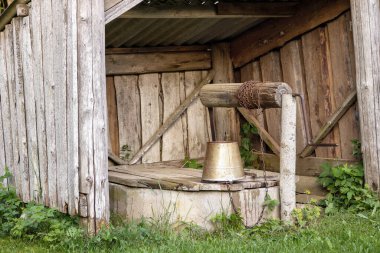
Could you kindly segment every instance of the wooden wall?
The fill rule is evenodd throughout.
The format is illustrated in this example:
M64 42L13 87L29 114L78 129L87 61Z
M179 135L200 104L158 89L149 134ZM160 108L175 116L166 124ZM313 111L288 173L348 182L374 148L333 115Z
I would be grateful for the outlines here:
M0 34L0 92L1 106L0 114L0 174L3 174L5 166L9 168L13 176L7 183L14 186L21 199L25 202L34 201L70 214L85 217L91 231L98 229L109 217L108 191L106 101L105 83L104 32L104 13L103 0L60 1L42 0L32 2L29 17L15 17Z
M294 92L304 94L309 121L304 123L300 113L297 117L297 152L302 151L306 144L306 134L303 127L304 124L309 124L313 136L317 135L322 126L352 91L356 90L355 81L355 67L350 12L345 12L336 19L313 30L289 42L279 49L267 53L250 62L239 69L241 81L251 80L276 81L285 81L291 85ZM325 138L324 143L337 143L339 147L318 147L315 152L317 157L342 158L352 158L352 149L351 140L359 138L359 124L356 103L343 117L329 135ZM279 144L280 136L280 111L276 109L267 109L264 113L254 112L269 132ZM299 102L297 111L301 111L301 106Z
M208 71L183 71L179 72L155 73L129 75L107 76L108 119L110 147L114 153L123 157L129 154L129 158L137 152L170 115L185 99L206 75ZM204 156L207 142L211 137L208 110L197 99L164 135L152 147L142 158L143 163L183 159L188 156L196 158ZM128 145L129 150L121 150L124 145Z

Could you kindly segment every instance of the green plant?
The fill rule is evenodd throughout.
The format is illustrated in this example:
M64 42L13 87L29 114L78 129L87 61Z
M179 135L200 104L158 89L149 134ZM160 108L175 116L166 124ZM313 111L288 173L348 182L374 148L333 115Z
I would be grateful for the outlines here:
M241 142L240 151L242 159L244 163L244 166L252 166L256 158L252 151L253 149L252 144L252 140L253 136L258 134L258 131L256 127L248 123L244 123L241 128Z
M203 165L196 160L195 159L191 159L188 157L186 157L184 161L184 163L183 167L185 168L202 169L203 167Z
M275 208L276 207L279 205L279 201L276 199L272 199L269 194L266 194L264 200L263 206L267 208L269 211L273 211Z
M351 142L353 147L353 151L352 153L355 158L356 159L360 161L362 160L362 159L361 142L359 140L355 139L351 140Z
M319 218L321 213L321 209L320 207L316 205L316 201L312 199L311 203L302 208L295 208L292 212L292 216L294 220L296 225L300 227L304 227L309 225L314 222Z
M364 170L362 164L359 163L354 165L348 165L346 164L333 167L329 164L325 164L322 166L323 170L319 177L319 181L322 186L328 190L328 193L325 200L321 203L326 207L325 211L327 214L336 212L342 209L347 209L355 212L359 212L367 210L372 210L375 212L380 205L379 199L375 193L369 189L368 185L364 185Z
M0 236L3 236L9 233L14 226L16 222L16 218L20 216L22 211L23 205L21 201L19 200L15 191L13 187L7 187L3 184L4 180L5 180L11 177L11 173L9 172L8 168L5 168L5 174L0 177Z
M229 215L224 212L217 214L211 218L211 222L215 225L215 230L219 232L232 231L236 231L241 230L245 228L242 217L241 217L240 213L233 213Z

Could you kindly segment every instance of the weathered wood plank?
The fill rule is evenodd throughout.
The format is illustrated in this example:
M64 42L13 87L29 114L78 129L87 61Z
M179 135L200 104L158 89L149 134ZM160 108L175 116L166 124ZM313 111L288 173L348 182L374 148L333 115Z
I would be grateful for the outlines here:
M7 76L10 106L11 124L12 131L13 155L13 169L12 171L14 175L14 185L16 189L16 192L20 198L22 197L21 174L19 163L19 157L18 134L17 114L16 99L16 89L15 76L14 55L13 32L13 25L7 25L5 29L5 33L6 41L5 45L6 53L6 62Z
M239 119L236 112L236 108L213 108L213 114L214 118L210 119L215 122L215 133L216 141L237 141L240 137L240 126ZM215 71L215 75L213 83L233 83L233 71L232 64L230 56L230 45L226 43L219 43L212 46L212 52L213 70Z
M0 86L1 108L2 120L3 142L4 158L4 162L3 166L1 166L0 170L0 174L4 172L4 168L6 165L14 176L13 169L13 146L12 137L11 116L10 107L11 107L9 95L8 82L10 78L8 75L6 60L6 36L5 32L0 32L0 68L2 75L0 75ZM11 177L6 183L12 184L13 180Z
M306 84L309 103L309 111L312 134L314 136L319 132L322 126L335 109L335 104L331 95L333 86L332 79L332 68L330 60L330 52L327 43L327 37L325 28L318 28L302 36L302 41ZM316 149L316 155L319 157L341 157L339 147L320 147ZM333 132L325 138L325 143L339 143L339 129L335 128Z
M181 121L183 138L184 148L184 152L185 156L189 156L189 146L188 137L189 135L188 130L187 111L185 111L181 116ZM182 104L186 99L186 89L185 72L180 72L179 74L180 92L180 103Z
M208 75L196 86L193 91L176 109L168 118L165 122L163 122L159 129L152 133L150 138L145 142L140 150L134 155L130 161L130 165L136 163L146 152L150 150L152 146L157 142L171 125L178 120L178 119L182 114L194 100L198 97L200 89L203 85L211 82L214 76L214 71L210 71ZM139 91L142 93L141 86ZM144 123L142 128L144 132ZM141 120L144 120L143 116ZM142 111L143 113L143 106Z
M308 106L308 100L306 94L305 80L303 71L303 67L301 51L301 46L300 41L296 40L285 45L280 51L281 63L283 78L284 82L288 83L291 86L294 93L297 93L302 95L304 99L304 103ZM305 130L305 124L310 124L309 122L305 122L302 113L302 101L297 97L297 129L296 127L297 135L297 154L307 145L307 134ZM310 117L306 116L306 120ZM307 109L306 113L309 111Z
M0 110L0 149L0 175L4 175L5 174L6 160L5 146L4 139L3 122L2 111ZM6 179L4 179L4 180L0 182L1 183L5 186L9 185L8 184L8 180ZM0 70L2 70L1 67Z
M273 51L264 56L260 58L260 63L263 82L267 81L276 82L282 81L282 75L279 54L277 51ZM281 109L266 109L265 112L267 124L268 132L274 139L278 143L280 143L280 131Z
M204 51L195 51L193 52L166 52L135 54L115 54L106 56L106 67L107 75L115 75L138 74L149 73L170 72L192 70L203 70L211 68L211 63L210 52Z
M89 215L91 219L95 219L96 231L98 231L109 222L110 215L109 204L108 162L107 133L107 109L106 94L105 47L105 33L104 0L90 0L85 2L87 3L87 8L91 8L92 24L91 28L92 40L92 68L94 69L93 74L94 106L93 117L94 121L92 139L93 137L93 142L94 156L92 157L94 165L94 185L95 189L93 198L95 197L94 201L90 198L89 204L90 207L94 206L95 212L93 217L90 211Z
M211 51L211 49L206 45L192 45L190 46L171 46L149 47L144 47L122 48L107 48L106 51L106 55L125 54L134 54L143 53L174 52L186 52L207 51Z
M156 130L160 127L159 108L159 99L160 83L158 74L145 74L139 76L139 85L141 104L141 115L142 137L142 143L146 143L153 135ZM160 142L156 142L145 154L142 158L142 162L145 163L157 162L161 160L160 153Z
M142 132L141 123L141 108L140 94L138 84L138 76L131 75L127 76L114 76L117 106L118 130L117 134L119 140L118 153L120 153L120 157L127 158L129 161L131 155L138 151L141 147L141 136ZM122 148L126 145L128 146L128 150L123 151Z
M80 168L79 159L79 135L78 131L79 127L79 115L78 86L78 47L77 32L78 28L77 23L77 1L67 1L67 12L67 74L67 118L67 158L68 192L69 196L68 210L71 215L79 215L79 201L80 197L79 190L79 172Z
M329 41L328 41L330 52L331 65L333 66L332 76L333 84L333 94L336 106L341 106L345 99L351 92L356 90L355 83L355 65L353 43L351 24L351 17L349 11L336 20L327 24L327 29ZM340 119L339 124L340 145L342 154L342 158L346 158L348 159L353 158L352 153L352 145L351 140L359 138L359 122L356 118L357 108L355 105Z
M49 206L56 207L57 205L57 167L56 146L55 131L56 133L54 100L55 96L53 73L53 68L44 66L53 66L53 57L54 51L53 33L52 0L41 0L41 13L43 60L43 83L45 99L45 121L50 123L46 125L46 139L47 147L48 169Z
M222 2L217 5L217 11L218 15L243 15L241 16L247 15L261 17L265 18L266 17L289 17L293 16L296 10L295 6L299 3L297 2L242 2L238 3L228 2Z
M21 38L22 62L25 103L25 114L27 138L29 169L30 191L30 200L38 202L41 200L40 183L39 160L38 156L37 125L36 104L34 90L34 77L32 65L32 49L30 31L30 17L26 17L22 19L21 30Z
M22 195L22 199L24 202L28 202L31 200L30 187L30 178L29 169L28 150L27 135L26 124L24 86L22 59L22 38L21 34L22 18L16 18L12 20L13 30L14 56L15 73L16 93L16 109L17 119L18 139L19 153L20 151L19 160L20 171L21 177Z
M34 90L36 106L37 125L38 156L39 162L41 198L41 203L47 206L49 205L48 180L48 162L46 146L47 144L46 137L45 114L45 105L43 67L42 39L41 20L41 1L37 1L32 4L30 12L31 24L30 28L32 41L32 56L34 84Z
M379 86L380 81L379 76L380 68L379 61L380 35L379 31L380 23L380 9L379 2L375 0L362 1L356 0L351 0L352 28L353 28L355 60L356 84L358 95L358 100L360 120L361 139L365 172L365 178L370 187L380 195L380 164L379 157L380 148L379 113L380 109Z
M207 141L209 141L208 128L207 120L208 121L210 120L207 113L207 109L203 106L199 99L198 99L188 107L187 112L187 119L188 125L187 127L189 151L188 155L193 158L204 157L205 155ZM185 82L186 94L190 94L194 89L197 83L201 82L202 76L202 72L194 71L185 72Z
M138 4L142 2L144 0L121 0L116 2L115 0L106 0L106 3L102 3L108 8L106 9L103 6L103 10L107 10L105 12L104 14L105 18L104 22L107 24L117 18L121 15L137 5Z
M181 93L181 89L185 89L181 85L179 73L163 73L161 77L161 82L163 101L163 121L165 122L171 115L181 103L180 98ZM163 134L162 141L162 161L181 159L185 159L185 146L184 142L182 120L178 120Z
M119 133L118 110L117 99L117 95L115 87L114 77L112 76L106 78L107 99L108 121L108 144L111 149L115 154L119 156L120 154Z
M296 37L324 23L334 19L342 13L350 8L348 0L321 0L317 1L305 1L301 2L294 16L286 19L271 19L253 28L234 39L231 44L231 54L234 67L239 67L264 54L271 50L282 46L287 42Z
M356 164L359 162L354 160L348 159L325 158L311 157L307 157L305 158L297 158L296 165L296 175L301 176L317 177L323 171L322 166L324 164L328 164L332 166L336 166L346 164ZM260 168L260 164L263 163L265 164L265 170L273 172L280 172L279 167L279 157L275 155L271 154L265 154L258 152L253 152L257 156L257 160L254 166L257 168Z

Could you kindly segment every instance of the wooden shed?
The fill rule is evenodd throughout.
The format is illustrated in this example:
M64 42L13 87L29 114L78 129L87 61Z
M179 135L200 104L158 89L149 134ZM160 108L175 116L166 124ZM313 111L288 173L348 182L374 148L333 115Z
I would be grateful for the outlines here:
M278 173L281 111L277 109L246 110L239 108L205 108L198 99L199 87L206 83L238 83L250 80L288 83L295 94L301 95L304 100L297 100L297 185L298 201L302 202L304 192L310 189L315 196L324 194L315 182L323 163L340 164L354 161L351 141L358 139L362 145L366 181L375 191L380 192L380 125L379 99L380 59L380 8L378 0L300 0L284 1L138 0L10 0L0 17L0 174L7 166L14 176L7 183L14 186L24 202L35 201L73 215L81 215L91 231L95 231L109 219L110 208L127 216L137 215L144 206L141 189L150 188L173 191L185 191L183 201L201 201L207 192L227 192L222 201L230 201L229 191L236 191L241 205L252 200L255 190L262 202L264 182L260 179L243 182L233 190L222 185L210 185L200 182L200 171L181 169L184 158L204 158L207 142L213 140L232 140L240 142L242 123L247 121L257 127L259 134L253 144L260 164L265 164L266 170ZM278 179L271 177L271 195L278 198ZM250 223L258 219L258 213L251 213ZM197 198L189 197L195 192L202 192ZM254 200L255 212L261 209ZM163 201L176 198L169 194ZM158 201L158 192L151 202Z

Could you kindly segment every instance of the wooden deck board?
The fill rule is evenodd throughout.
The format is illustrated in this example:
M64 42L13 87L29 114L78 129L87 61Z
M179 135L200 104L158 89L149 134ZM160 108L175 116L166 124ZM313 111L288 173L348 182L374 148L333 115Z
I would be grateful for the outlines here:
M188 191L240 191L246 189L254 189L266 187L264 177L261 176L255 177L247 175L245 179L239 181L232 184L201 182L202 170L183 168L181 162L177 161L169 161L171 162L160 163L117 166L113 166L109 168L109 178L110 182L131 187L169 190ZM268 187L273 187L278 185L278 177L274 175L268 175L267 180ZM250 172L256 172L256 170L250 170Z

